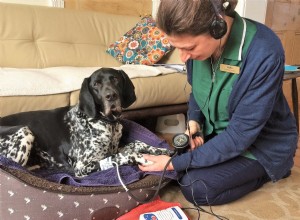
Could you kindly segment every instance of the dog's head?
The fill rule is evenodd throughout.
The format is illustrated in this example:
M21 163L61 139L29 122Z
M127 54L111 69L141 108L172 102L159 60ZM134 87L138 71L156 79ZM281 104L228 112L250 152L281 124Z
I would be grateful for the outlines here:
M122 114L122 108L126 108L130 106L136 99L134 90L134 86L129 78L125 72L121 70L117 70L112 68L101 68L93 73L90 77L84 79L80 92L79 99L79 110L84 113L89 117L94 118L101 115L110 119L114 119Z

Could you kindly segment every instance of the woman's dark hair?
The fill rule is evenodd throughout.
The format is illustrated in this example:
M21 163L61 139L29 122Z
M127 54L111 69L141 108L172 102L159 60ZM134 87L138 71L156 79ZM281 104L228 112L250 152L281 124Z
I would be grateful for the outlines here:
M194 36L205 33L208 33L211 25L216 16L217 16L212 6L211 1L213 1L217 9L219 14L224 15L224 14L228 15L232 14L237 3L237 0L186 0L161 0L158 10L156 20L158 27L168 35L172 35L189 34ZM225 11L223 4L225 1L229 3L229 5Z

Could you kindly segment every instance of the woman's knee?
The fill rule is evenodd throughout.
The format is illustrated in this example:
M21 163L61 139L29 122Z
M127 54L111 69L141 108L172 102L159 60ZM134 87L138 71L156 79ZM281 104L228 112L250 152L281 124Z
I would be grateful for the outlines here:
M218 190L216 189L212 189L204 180L198 179L192 179L189 175L185 175L180 179L179 183L182 193L186 199L187 200L195 205L206 205L213 204L213 200L214 202L217 196L218 198Z
M195 175L196 173L193 172L183 175L179 182L182 192L186 199L190 202L196 205L220 205L228 203L240 198L253 191L259 188L266 182L267 182L267 178L263 177L255 179L239 184L225 184L221 180L217 181L216 180L209 182L208 179L210 178L204 178L202 179L198 177L202 175Z

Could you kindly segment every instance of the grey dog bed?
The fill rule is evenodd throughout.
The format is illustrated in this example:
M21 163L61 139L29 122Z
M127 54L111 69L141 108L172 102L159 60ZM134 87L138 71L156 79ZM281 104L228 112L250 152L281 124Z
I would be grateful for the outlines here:
M17 170L0 166L0 190L1 194L0 207L0 219L42 219L47 220L62 219L71 220L79 219L86 220L90 219L97 220L110 220L115 219L140 204L130 197L121 186L117 186L111 187L107 186L93 187L79 187L55 183L35 176L20 170ZM143 200L153 196L159 181L160 177L155 175L147 175L139 181L126 185L136 197ZM164 179L163 184L167 183L170 179Z
M140 204L126 192L120 183L116 184L118 180L113 169L107 171L106 176L100 172L93 176L101 182L97 185L97 181L89 179L86 182L75 179L67 175L59 173L50 175L46 172L36 174L21 167L5 158L1 157L0 162L0 219L22 219L53 220L57 219L76 220L86 220L90 219L95 220L112 220L124 214ZM120 167L127 187L134 196L141 200L146 200L152 197L155 193L161 177L161 172L149 173L144 173L133 167L126 166ZM139 140L153 146L168 147L167 143L159 138L151 132L143 127L133 122L126 120L122 122L125 129L123 141ZM168 183L170 179L175 178L176 174L173 172L168 172L162 183L163 186ZM109 185L103 185L100 178L106 178L105 182L111 183ZM131 179L125 178L129 175ZM111 178L111 182L106 180Z

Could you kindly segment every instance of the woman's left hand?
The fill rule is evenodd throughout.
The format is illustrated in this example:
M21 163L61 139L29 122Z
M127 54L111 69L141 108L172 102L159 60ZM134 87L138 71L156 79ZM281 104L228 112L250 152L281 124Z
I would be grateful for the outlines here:
M144 154L143 157L147 160L152 162L152 164L146 165L139 165L139 168L143 171L163 171L165 166L170 159L170 157L165 155L154 155ZM174 168L172 164L172 162L171 161L167 168L167 170L174 170Z

